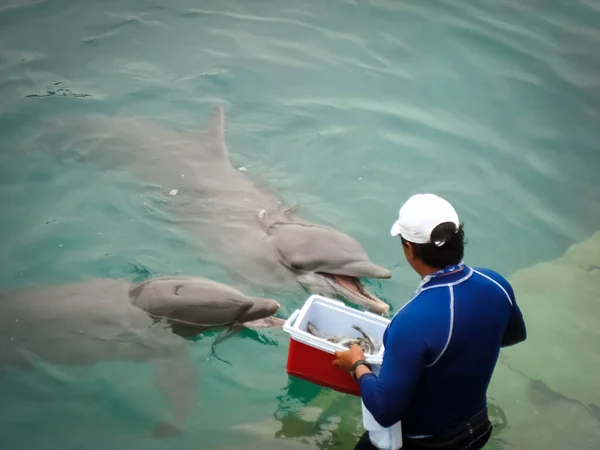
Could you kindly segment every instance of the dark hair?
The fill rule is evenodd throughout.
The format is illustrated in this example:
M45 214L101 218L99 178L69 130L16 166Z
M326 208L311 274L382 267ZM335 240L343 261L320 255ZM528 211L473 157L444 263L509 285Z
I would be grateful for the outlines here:
M457 264L463 259L464 253L464 249L466 242L464 236L464 227L461 223L457 231L455 224L451 222L447 222L438 225L431 233L431 243L423 244L411 243L415 256L421 260L427 265L439 269L452 265ZM402 245L406 247L406 241L401 235ZM436 243L440 243L439 247Z

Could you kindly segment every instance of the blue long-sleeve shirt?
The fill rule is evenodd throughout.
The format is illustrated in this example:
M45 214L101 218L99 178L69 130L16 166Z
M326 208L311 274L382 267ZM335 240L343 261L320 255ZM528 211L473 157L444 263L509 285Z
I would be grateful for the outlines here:
M402 419L403 432L409 436L434 436L467 420L486 406L486 393L501 347L519 342L526 338L525 325L511 286L502 276L490 269L463 267L461 271L435 277L422 286L421 291L397 313L386 330L383 339L385 349L383 362L378 376L368 373L359 378L361 397L366 407L381 426L388 427Z

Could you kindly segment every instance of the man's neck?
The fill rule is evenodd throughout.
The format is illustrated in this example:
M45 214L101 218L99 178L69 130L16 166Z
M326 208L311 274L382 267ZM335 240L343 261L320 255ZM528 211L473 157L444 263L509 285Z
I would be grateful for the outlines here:
M440 269L429 266L425 264L421 264L419 267L415 268L415 269L422 279L429 275L430 275L436 272ZM454 272L449 272L452 273Z
M417 273L421 276L421 279L425 278L426 276L430 275L439 270L430 266L425 265L423 264L422 266L417 269Z

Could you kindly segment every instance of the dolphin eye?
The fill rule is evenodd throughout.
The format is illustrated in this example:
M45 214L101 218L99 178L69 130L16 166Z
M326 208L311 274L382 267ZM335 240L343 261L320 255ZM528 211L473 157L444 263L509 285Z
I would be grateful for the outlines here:
M182 287L184 286L180 284L181 285L176 285L173 292L174 295L178 295L178 290Z
M297 263L293 263L289 264L292 269L298 271L303 271L303 268L301 264Z
M326 263L320 260L321 259L316 259L311 261L301 258L295 258L290 261L284 260L286 265L290 268L295 271L302 272L308 272L316 270L326 264Z

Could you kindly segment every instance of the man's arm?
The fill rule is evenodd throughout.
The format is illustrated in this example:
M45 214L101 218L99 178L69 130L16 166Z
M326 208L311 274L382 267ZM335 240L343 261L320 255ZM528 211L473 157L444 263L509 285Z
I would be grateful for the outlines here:
M512 298L511 315L507 327L503 336L501 346L504 347L512 346L526 340L527 334L526 326L524 320L522 313L514 297L512 290L508 291Z
M510 311L510 317L501 342L501 347L506 347L515 345L526 340L527 336L526 327L522 313L517 303L513 289L510 283L501 275L493 270L487 268L477 267L475 270L499 285L509 297L505 299L509 303Z
M409 401L425 364L425 345L415 324L400 321L398 316L389 331L383 360L380 372L377 377L363 366L359 366L357 373L359 380L362 399L366 407L378 423L383 427L389 427L396 423L400 420Z

